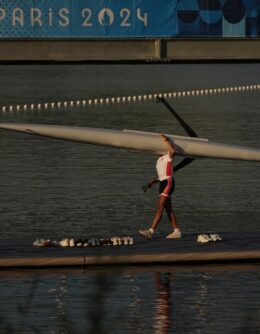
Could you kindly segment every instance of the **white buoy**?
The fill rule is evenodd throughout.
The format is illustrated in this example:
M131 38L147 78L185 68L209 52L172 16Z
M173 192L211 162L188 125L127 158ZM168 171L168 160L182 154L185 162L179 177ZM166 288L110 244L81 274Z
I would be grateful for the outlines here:
M7 111L6 110L6 106L3 106L2 109L3 112Z
M59 109L62 106L66 107L69 105L73 106L74 104L78 106L83 105L90 104L101 104L105 103L107 104L117 102L131 102L140 101L154 100L158 97L162 98L167 98L186 97L212 94L236 92L258 90L260 89L260 84L250 84L252 85L238 86L234 86L218 88L214 88L197 90L173 92L162 93L152 94L148 94L133 96L129 96L106 98L102 98L90 100L65 101L40 103L36 104L22 105L8 106L1 106L2 111L13 110L25 110L30 108L31 110L44 108L46 109L49 107L54 108L56 105Z

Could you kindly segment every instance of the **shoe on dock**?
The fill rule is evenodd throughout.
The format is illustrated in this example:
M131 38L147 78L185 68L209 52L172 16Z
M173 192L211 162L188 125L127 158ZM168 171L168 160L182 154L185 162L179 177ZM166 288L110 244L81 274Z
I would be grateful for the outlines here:
M66 238L62 239L59 243L61 247L68 247L70 244L70 240Z
M147 238L152 238L153 235L150 230L139 230L139 233L146 237Z
M171 233L169 235L168 234L166 238L169 239L178 239L182 237L181 233L178 229L178 231L175 231Z
M37 240L33 242L33 246L40 247L45 247L46 245L47 240L43 239L35 239Z
M223 239L217 234L210 234L210 239L211 237L212 241L220 241Z
M212 239L205 234L200 234L202 235L198 235L197 240L197 242L202 243L206 243L210 241L212 241Z

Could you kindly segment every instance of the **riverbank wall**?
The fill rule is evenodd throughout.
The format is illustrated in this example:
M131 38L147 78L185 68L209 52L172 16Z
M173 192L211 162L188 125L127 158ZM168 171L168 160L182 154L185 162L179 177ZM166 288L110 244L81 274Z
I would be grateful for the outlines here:
M0 40L0 62L26 61L30 62L37 61L88 61L92 62L99 61L127 62L131 61L142 62L170 62L193 61L260 61L260 39L238 39L182 39L178 38L166 39L144 39L116 39L68 40L61 39L53 40Z

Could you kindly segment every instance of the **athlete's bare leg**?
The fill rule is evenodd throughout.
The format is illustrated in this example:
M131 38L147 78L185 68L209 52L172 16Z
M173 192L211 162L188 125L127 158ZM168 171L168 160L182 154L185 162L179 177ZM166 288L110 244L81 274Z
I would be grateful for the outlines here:
M157 207L157 209L151 228L155 231L161 219L168 197L163 195L160 195Z
M175 214L172 207L171 199L172 198L168 197L166 202L165 205L165 210L166 210L169 221L170 221L173 228L174 229L179 228L178 224L177 223Z

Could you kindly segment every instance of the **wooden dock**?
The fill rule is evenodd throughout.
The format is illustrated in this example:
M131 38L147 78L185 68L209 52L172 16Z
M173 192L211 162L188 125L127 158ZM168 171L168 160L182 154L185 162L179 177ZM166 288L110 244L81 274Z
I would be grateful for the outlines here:
M88 268L92 266L139 265L194 264L210 263L243 262L256 262L260 261L260 233L244 233L220 232L219 234L223 239L222 241L210 242L203 244L197 242L197 233L185 233L181 239L173 240L169 240L162 236L155 237L152 239L146 239L140 235L134 237L134 245L82 247L33 247L33 239L22 240L18 239L4 239L0 240L0 268L21 268L68 267L75 266Z

